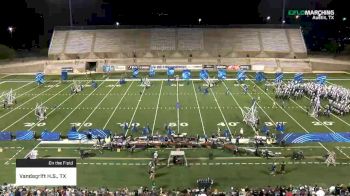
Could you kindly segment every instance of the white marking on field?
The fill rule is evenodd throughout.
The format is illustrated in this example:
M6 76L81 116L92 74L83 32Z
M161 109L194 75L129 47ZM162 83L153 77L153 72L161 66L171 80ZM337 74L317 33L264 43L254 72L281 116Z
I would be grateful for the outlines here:
M276 105L283 111L297 124L307 133L309 133L309 130L308 132L306 128L305 128L293 117L283 108L282 108L278 102L276 102ZM261 88L258 84L257 86L271 101L275 102L275 100L273 100L273 97L272 99L270 95L269 95L263 90ZM327 152L330 152L322 143L318 142L320 146L321 145Z
M326 125L319 120L319 119L315 117L311 117L313 118L320 123L329 130L334 133L336 132L334 131ZM288 99L290 100L296 105L300 108L305 112L307 112L304 108L297 103L292 99Z
M177 132L179 135L180 131L180 113L179 108L176 108L177 112ZM177 103L179 103L179 84L177 79Z
M133 121L136 113L138 109L138 108L143 96L146 89L146 87L144 87L141 95L139 99L133 114L131 119L129 123L129 125L131 125L131 124ZM126 137L128 132L129 129L128 129L125 134ZM130 128L132 126L128 127Z
M0 119L6 116L16 110L30 101L34 99L40 95L41 95L47 91L48 91L54 87L51 87L46 90L38 94L35 94L37 95L33 97L22 104L14 108L8 112L4 114L1 116L0 115ZM35 87L35 88L30 89L32 90L26 91L29 92L34 90L39 87ZM21 96L16 97L18 98Z
M225 125L229 131L231 136L232 137L233 137L230 127L229 127L225 117L217 100L215 94L214 94L212 89L210 88L212 94L217 105L222 116L225 123Z
M153 136L156 121L157 117L158 109L160 101L161 94L162 92L163 82L162 80L160 89L157 103L156 108L155 117L154 115L154 120L152 128L152 134Z
M350 127L350 124L345 121L344 120L340 118L336 115L332 113L330 114L335 117L336 117L336 118L344 123ZM327 81L327 83L335 85L335 84L332 83ZM308 100L309 98L305 96Z
M201 122L202 128L204 135L206 135L205 127L204 124L200 108L198 99L194 84L193 80L192 82L193 90L194 90L194 94L195 96L198 109Z
M345 153L338 147L335 148L346 157L349 159L350 159L350 157Z
M124 93L122 97L119 101L117 105L114 109L112 113L105 124L103 128L104 129L105 129L113 116L118 108L120 104L124 98L127 94L127 93L132 85L134 83L132 82Z
M18 155L24 148L23 146L21 149L17 150L17 151L9 160L4 163L6 165L8 165L10 161Z
M56 110L56 108L58 108L59 107L72 97L73 97L73 94L72 94L68 97L55 108L48 113L47 116L48 116ZM27 130L30 130L35 127L38 123L40 123L40 121L36 123L31 127ZM69 84L68 88L70 86ZM56 94L55 96L57 96Z
M28 113L24 115L20 118L18 119L10 125L3 129L4 130L6 130L14 125L18 122L20 121L30 114L35 111L35 109L28 112ZM69 87L71 86L69 84L68 86L64 88L53 96L48 99L42 103L44 104L51 100L51 99L55 97L60 93L65 90ZM51 89L50 87L49 89Z
M23 88L28 85L32 84L34 82L30 82L26 84L15 89L13 89L13 93L14 92ZM18 98L22 96L20 95L18 96L16 97ZM31 90L27 91L27 92L31 91L32 89L36 89L34 88L31 89ZM5 81L4 83L6 83ZM37 87L36 86L36 88L37 88Z
M276 124L273 120L266 112L259 104L257 101L257 105L263 112L270 120L275 126ZM253 98L249 92L247 93L250 98L253 99ZM258 130L256 130L256 133L258 133ZM226 86L225 82L224 85ZM250 82L254 83L251 81L250 81ZM243 86L240 87L243 88Z
M67 115L66 116L62 121L55 126L52 130L53 131L57 129L72 113L83 103L84 103L84 101L88 99L91 95L92 94L101 86L102 86L102 84L105 82L102 82L101 85L98 86L98 87L94 89L91 93L82 100L71 112Z
M82 127L93 114L96 110L107 97L108 95L116 86L113 86L108 92L100 101L94 108L93 111L90 112L90 113L85 119L81 125L82 126L79 126L77 130L79 131Z

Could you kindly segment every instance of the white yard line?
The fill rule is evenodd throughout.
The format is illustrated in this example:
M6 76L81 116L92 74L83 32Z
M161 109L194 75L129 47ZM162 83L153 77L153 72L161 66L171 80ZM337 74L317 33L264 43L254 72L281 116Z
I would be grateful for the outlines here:
M214 93L211 87L210 89L216 103L221 114L226 126L230 133L231 137L233 137L231 130L222 111L220 106Z
M230 94L237 106L241 109L242 109L240 105L233 95L231 91L229 91ZM228 89L229 89L224 81L222 82L228 91Z
M42 142L38 142L38 144L26 154L24 158L27 158L31 152L37 148L40 144Z
M346 157L349 159L350 159L350 157L345 153L338 147L335 148Z
M176 108L177 112L177 132L179 135L180 131L180 108ZM179 87L178 78L177 81L177 103L179 103Z
M74 94L70 94L67 98L58 105L46 115L48 116L52 113L59 107L63 104L68 100L74 96ZM41 123L39 122L41 121L37 122L31 127L27 130L29 130L33 129L38 123ZM69 85L70 86L73 84Z
M32 113L34 113L35 109L32 110L28 112L28 113L24 115L20 118L15 121L15 122L3 129L4 130L6 130L14 125L18 122L25 118L27 116ZM44 104L47 103L49 101L53 98L60 94L60 93L64 91L69 87L70 87L69 84L68 86L64 88L60 91L58 92L53 96L48 99L44 100L46 101L42 103Z
M320 120L315 117L309 116L314 119L318 122L319 122L330 131L334 133L336 132L334 131L326 125L320 121ZM300 108L305 112L307 112L307 110L306 110L292 99L290 97L289 101L290 100L296 105Z
M70 112L65 118L52 129L52 131L54 131L69 117L70 117L71 114L83 103L84 103L84 101L88 99L97 89L101 87L104 82L102 82L101 85L100 85L96 88L87 96Z
M22 148L17 151L9 160L4 163L6 165L8 165L10 161L16 157L24 148L23 146Z
M122 101L127 94L127 93L132 85L134 83L132 82L124 93L122 97L119 101L117 105L114 109L112 113L109 118L105 124L103 128L104 129L106 128L111 119L114 115Z
M79 131L87 121L93 114L96 110L107 97L114 88L115 90L116 85L114 85L108 92L100 101L94 108L93 111L90 112L90 113L85 119L82 124L78 127L77 131Z
M26 86L31 84L34 82L30 82L28 83L13 90L13 92L14 92L25 87ZM32 89L35 89L39 86L36 87ZM18 97L19 97L23 95L19 95ZM22 93L22 94L26 94L27 92L26 93ZM28 90L28 92L29 92L29 91Z
M0 119L6 116L19 108L29 102L34 99L40 95L41 95L46 92L55 87L56 86L53 86L44 91L31 98L22 104L14 108L8 112L4 114L1 117L0 115ZM36 89L37 88L39 87L35 87L35 88L30 89L32 90L27 91L27 93ZM22 95L21 95L15 98L18 98L24 95L23 93Z
M193 80L192 82L192 86L193 86L194 93L196 100L197 105L200 118L203 132L206 137L206 133L204 124L200 108L198 99L194 84Z
M257 105L261 110L261 112L262 110L264 114L269 118L272 123L276 126L276 123L274 121L266 112L259 104L257 101ZM254 99L253 98L249 92L247 93L250 97L250 98ZM251 79L250 82L251 82L255 85L253 81Z
M274 125L276 125L274 121L272 119L259 104L257 101L257 105L270 120ZM242 109L242 108L232 94L231 91L229 91L231 96L239 108L241 111ZM250 93L247 93L252 100L253 98ZM227 90L228 88L227 86L224 81L223 83L226 88ZM255 134L259 134L259 131L257 130L255 130ZM254 132L254 128L252 126L252 128ZM242 85L241 87L243 88Z
M152 130L152 135L153 135L156 122L158 110L161 96L163 84L163 80L161 83L161 85L160 89L157 103L156 108L156 110L153 123Z
M335 117L336 117L336 118L350 127L350 124L345 121L336 115L332 113L330 114ZM334 85L337 85L330 82L327 81L327 83ZM305 97L308 99L309 99L306 95Z
M1 79L3 79L9 76L14 75L12 74L8 74L0 78Z
M146 87L144 87L141 95L139 99L136 107L131 119L129 123L129 128L126 132L125 135L126 137L129 130L134 119L136 113L138 109L138 108L143 96L146 89Z
M28 82L28 83L19 87L15 89L13 89L13 93L14 92L23 88L28 85L34 83L32 82ZM6 81L1 82L0 84L4 84L8 82ZM23 95L19 95L18 97L17 95L17 98L21 96ZM23 94L25 94L24 92Z
M305 128L293 117L283 108L280 106L278 102L276 102L276 105L283 111L297 124L307 133L309 133L309 130L308 132L306 128ZM256 85L260 90L261 91L272 101L274 102L276 101L272 99L274 98L270 98L272 97L270 96L262 89L261 88L259 85ZM318 142L320 146L321 145L327 152L330 152L322 143Z

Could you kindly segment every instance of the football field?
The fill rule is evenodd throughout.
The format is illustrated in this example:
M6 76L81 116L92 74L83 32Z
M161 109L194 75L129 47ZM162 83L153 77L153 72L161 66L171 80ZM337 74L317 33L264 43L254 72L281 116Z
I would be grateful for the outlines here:
M74 78L84 86L84 91L71 95L72 80L60 82L56 76L48 77L45 85L39 86L33 81L33 76L0 75L0 92L13 90L17 99L17 104L7 109L0 108L0 131L33 130L38 138L43 130L58 132L65 137L72 126L76 126L79 131L91 129L107 129L117 134L141 136L143 127L149 126L153 134L166 135L165 124L169 125L173 131L179 134L184 133L190 136L210 136L217 133L219 129L229 131L232 136L237 136L242 127L244 131L244 137L255 136L255 131L243 122L242 109L251 106L253 99L258 100L258 111L261 123L269 126L272 133L279 134L274 128L277 122L285 122L287 133L323 133L350 132L350 115L340 116L332 115L328 117L322 116L317 118L309 116L306 111L311 101L306 97L296 100L290 99L284 104L275 98L272 87L265 91L263 84L256 83L252 73L245 82L249 89L247 94L243 92L242 85L233 80L227 80L210 89L207 95L198 89L205 88L204 82L199 80L183 81L174 81L169 84L166 79L151 81L152 86L147 89L140 85L139 79L131 80L122 86L118 84L118 75L105 80L102 76L94 76L98 84L97 88L90 87L91 78L84 75ZM170 188L193 185L198 177L213 177L220 189L228 188L230 184L241 185L251 185L305 183L317 183L326 184L336 182L349 183L348 169L350 165L350 145L343 143L309 143L291 145L284 148L271 145L267 147L282 153L280 157L268 160L251 156L237 157L226 151L218 149L192 149L186 151L190 167L166 167L163 161L156 180L159 186L169 184ZM147 173L147 164L153 149L133 153L125 152L106 152L84 160L78 160L78 185L83 186L93 186L99 181L101 185L120 186L138 186L144 184L150 184ZM0 153L1 167L0 182L14 182L15 158L22 158L33 148L38 149L40 157L79 157L75 145L56 145L40 144L36 141L0 142L0 146L5 150ZM273 177L268 174L268 165L275 161L281 160L287 161L287 175ZM327 84L337 84L350 89L350 74L329 74ZM322 156L328 151L335 151L340 165L328 169L323 163ZM39 123L34 113L35 105L41 103L47 107L47 119ZM294 149L303 149L307 160L299 163L291 162L290 156ZM126 123L137 123L138 131L123 130L121 124ZM160 156L163 160L167 158L169 150L163 149ZM318 172L326 173L330 178L319 179ZM308 74L305 78L314 79L316 75ZM208 153L214 153L214 159L208 159ZM89 175L94 175L95 183L90 181ZM286 79L294 77L287 74ZM60 146L61 152L56 151ZM86 148L92 147L86 144Z

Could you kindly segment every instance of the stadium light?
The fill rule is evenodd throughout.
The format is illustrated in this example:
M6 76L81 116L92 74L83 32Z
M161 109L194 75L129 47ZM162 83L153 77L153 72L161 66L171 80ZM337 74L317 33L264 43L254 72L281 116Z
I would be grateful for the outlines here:
M9 25L8 30L11 34L12 33L14 29L12 28L14 27L10 26Z
M12 39L12 33L13 33L15 28L13 26L9 26L8 29L9 32Z

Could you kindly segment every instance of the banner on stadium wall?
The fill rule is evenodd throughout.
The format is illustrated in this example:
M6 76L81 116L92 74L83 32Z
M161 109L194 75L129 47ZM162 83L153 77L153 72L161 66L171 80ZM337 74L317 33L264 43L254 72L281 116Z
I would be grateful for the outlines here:
M139 70L149 70L149 67L151 66L147 65L131 65L127 66L128 71L129 70L136 69L137 68Z
M150 65L153 66L155 70L167 70L169 66L170 67L174 67L175 70L187 70L185 69L194 70L198 70L202 69L202 65Z
M186 65L186 68L190 70L201 70L202 69L202 65Z
M216 66L214 65L203 65L203 69L210 70L215 70Z
M126 70L126 66L122 65L110 65L113 66L115 71L125 71Z
M252 66L250 65L240 65L239 68L241 70L251 70Z
M228 65L226 69L229 71L236 71L240 69L239 66L240 65Z
M257 64L258 65L253 65L251 66L251 70L256 71L264 71L264 69L265 65L261 65Z
M226 65L217 65L216 68L219 69L225 69L226 70L228 66Z
M65 71L69 73L73 73L73 67L63 67L62 66L61 71Z

